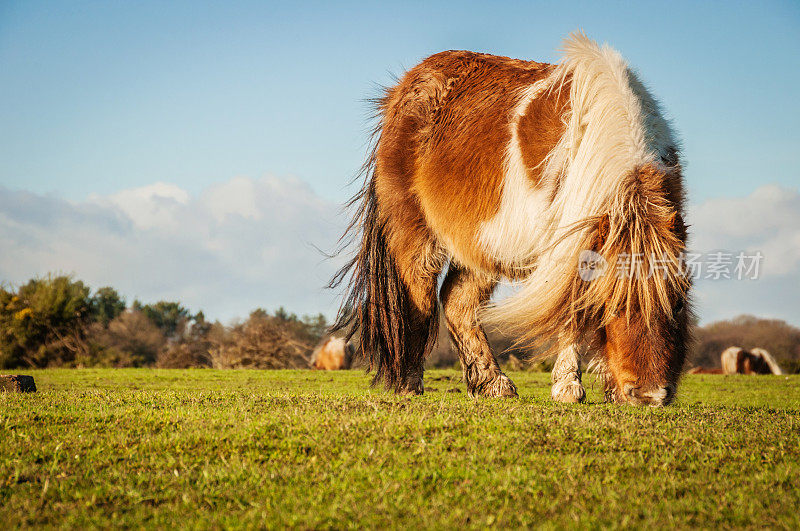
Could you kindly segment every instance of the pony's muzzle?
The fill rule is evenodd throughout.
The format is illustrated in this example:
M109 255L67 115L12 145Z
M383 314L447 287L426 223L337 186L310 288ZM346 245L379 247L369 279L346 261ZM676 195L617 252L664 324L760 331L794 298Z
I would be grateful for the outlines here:
M622 399L628 403L635 405L648 405L654 407L660 407L668 405L674 400L676 390L674 385L669 385L645 391L641 387L637 387L635 383L631 382L627 382L622 387Z

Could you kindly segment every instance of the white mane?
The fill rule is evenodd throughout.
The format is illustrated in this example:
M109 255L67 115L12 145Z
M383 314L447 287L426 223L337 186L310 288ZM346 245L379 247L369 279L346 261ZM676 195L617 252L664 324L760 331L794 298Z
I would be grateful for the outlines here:
M586 230L582 229L586 221L607 214L611 219L626 220L630 213L629 196L622 193L636 168L648 164L661 168L675 163L676 139L656 100L651 96L619 53L606 45L600 46L581 33L574 33L564 41L562 58L548 79L549 90L559 90L568 83L570 106L564 117L565 132L543 163L543 178L537 190L528 191L526 199L530 207L540 207L539 214L533 219L522 219L518 191L523 175L516 167L518 137L515 133L517 117L512 122L512 145L508 148L505 187L500 211L497 217L482 227L480 239L489 252L504 263L525 264L530 272L517 293L489 309L485 316L491 321L522 326L526 319L542 311L532 308L543 301L561 298L567 275L575 276L580 247L586 239ZM526 241L520 241L519 237L506 239L511 227L527 231ZM522 95L520 107L540 93L537 86ZM544 196L548 198L548 205L542 208Z
M570 106L565 134L551 152L545 164L545 175L551 179L561 179L561 188L554 205L561 213L561 225L602 213L598 209L607 205L607 197L614 196L622 179L638 166L648 164L663 165L676 145L674 136L657 103L618 52L606 45L600 46L581 33L575 33L566 39L562 48L564 55L552 76L554 84L570 80Z

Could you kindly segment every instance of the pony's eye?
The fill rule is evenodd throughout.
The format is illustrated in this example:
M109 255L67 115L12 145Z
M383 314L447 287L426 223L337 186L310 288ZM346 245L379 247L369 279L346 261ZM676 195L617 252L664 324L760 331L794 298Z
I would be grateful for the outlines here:
M677 302L673 308L673 315L676 316L683 310L684 306L684 301L681 297Z

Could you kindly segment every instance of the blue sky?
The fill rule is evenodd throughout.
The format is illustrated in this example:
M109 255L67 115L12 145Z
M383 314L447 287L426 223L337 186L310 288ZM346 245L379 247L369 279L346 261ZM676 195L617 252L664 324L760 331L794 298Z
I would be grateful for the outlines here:
M332 307L319 292L284 288L282 255L313 262L313 268L291 281L320 286L331 269L274 234L275 228L296 235L301 247L327 247L344 222L334 208L354 191L348 184L363 160L370 110L363 100L427 55L446 49L466 49L553 62L564 35L578 28L621 51L664 104L683 140L687 182L705 246L800 247L800 223L793 215L800 179L796 156L800 142L800 2L420 2L382 3L220 2L5 2L0 3L0 240L7 262L0 258L0 279L14 283L49 270L70 271L94 284L109 283L119 286L128 297L182 298L219 316L245 315L252 307L284 304L300 312ZM160 270L132 269L103 253L88 255L82 240L67 247L68 234L52 236L63 226L94 234L123 257L127 249L177 262L188 259L213 266L196 268L188 281L176 265L173 279ZM754 308L735 297L758 298L754 312L800 321L795 305L776 305L751 287L741 291L717 286L702 293L704 320L731 316ZM800 297L793 253L780 253L785 266L777 269L769 292ZM751 208L751 196L759 200L748 220L783 211L769 223L725 233L725 217L733 209ZM303 203L286 207L297 224L288 226L248 200L263 196L266 205L273 197L302 197ZM222 283L224 269L243 266L213 254L221 249L242 254L258 248L251 264ZM302 208L312 208L323 225L303 226ZM185 230L200 227L195 249L186 251ZM175 230L175 241L144 245ZM233 224L226 216L232 211L251 224ZM257 225L262 232L236 241ZM277 267L258 269L260 259ZM266 279L246 285L242 277Z
M160 181L171 182L192 191L233 176L270 174L301 177L323 196L341 199L349 192L343 187L362 160L368 107L361 101L390 80L389 72L400 73L429 54L446 49L469 49L538 60L556 60L555 50L564 35L578 27L621 50L665 104L684 140L688 182L693 200L746 194L761 181L798 185L795 157L800 117L800 2L619 2L420 3L116 2L24 2L4 2L0 8L0 124L0 185L79 198Z

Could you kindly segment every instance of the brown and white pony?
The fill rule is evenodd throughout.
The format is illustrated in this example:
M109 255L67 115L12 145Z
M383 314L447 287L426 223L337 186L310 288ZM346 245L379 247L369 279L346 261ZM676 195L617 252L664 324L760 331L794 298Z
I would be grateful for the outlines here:
M344 339L330 336L314 348L310 362L311 368L319 370L345 370L350 368L354 352L353 346Z
M656 102L616 50L595 43L582 34L573 34L564 42L562 59L555 65L463 51L446 51L429 57L408 72L380 101L374 148L365 166L365 186L350 203L360 207L347 232L361 241L356 256L331 280L334 287L349 276L349 290L334 328L360 332L360 348L376 372L375 380L398 392L423 393L424 360L437 338L437 286L441 271L448 265L440 294L447 325L460 357L467 387L471 396L516 397L516 386L500 371L480 322L488 320L526 341L549 342L556 359L551 395L556 401L573 402L584 400L578 346L589 343L606 382L606 397L616 401L664 406L673 400L687 349L689 283L681 265L686 238L683 186L676 139ZM582 280L578 267L582 250L600 253L610 268L632 256L644 261L642 274L619 275L610 270L591 281ZM487 303L502 278L519 281L521 288L512 296L493 305ZM648 256L658 258L660 274L648 274Z
M782 375L780 367L768 351L761 348L755 348L748 350L735 346L729 348L722 352L721 357L722 372L725 374L771 374Z

